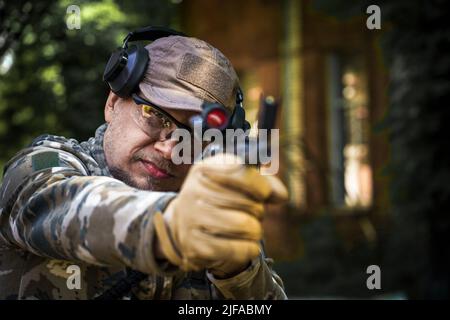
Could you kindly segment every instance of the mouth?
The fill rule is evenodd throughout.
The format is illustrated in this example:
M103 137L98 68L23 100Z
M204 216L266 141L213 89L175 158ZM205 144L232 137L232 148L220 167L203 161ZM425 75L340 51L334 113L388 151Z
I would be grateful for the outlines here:
M160 168L153 163L149 161L143 160L141 159L140 161L145 170L148 174L154 178L159 179L164 179L174 177L174 176L163 169Z

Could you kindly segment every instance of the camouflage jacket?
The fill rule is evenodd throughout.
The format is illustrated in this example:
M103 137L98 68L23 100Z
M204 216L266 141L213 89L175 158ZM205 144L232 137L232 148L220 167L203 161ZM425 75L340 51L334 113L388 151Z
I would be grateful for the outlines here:
M115 286L132 270L140 271L144 275L121 299L286 299L281 280L272 269L270 260L262 255L240 274L228 279L215 279L209 272L184 273L166 262L156 260L152 250L154 231L151 217L158 210L162 210L177 193L145 191L133 188L110 176L103 150L104 124L97 129L95 136L84 142L57 136L45 135L36 138L29 147L21 151L6 164L0 192L0 299L93 299Z

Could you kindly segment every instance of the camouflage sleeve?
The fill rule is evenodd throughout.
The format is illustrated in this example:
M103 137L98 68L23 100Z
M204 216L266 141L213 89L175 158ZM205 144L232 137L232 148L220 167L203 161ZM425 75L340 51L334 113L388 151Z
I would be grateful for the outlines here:
M0 192L0 241L38 255L58 259L81 261L101 266L127 266L146 273L167 273L170 266L156 262L153 252L154 231L151 217L158 210L162 210L175 194L145 191L132 188L120 181L109 177L87 176L82 163L75 155L42 147L34 147L13 160L6 170Z
M211 273L207 273L208 278L213 284L215 290L219 291L215 296L225 299L248 300L281 300L288 299L284 291L284 286L281 279L272 268L273 260L269 258L265 258L262 253L258 258L254 259L249 267L244 271L233 277L225 279L216 279Z

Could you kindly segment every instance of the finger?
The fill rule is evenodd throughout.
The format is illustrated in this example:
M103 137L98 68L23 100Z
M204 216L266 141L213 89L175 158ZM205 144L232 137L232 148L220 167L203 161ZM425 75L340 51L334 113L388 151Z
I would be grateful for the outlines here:
M200 177L206 184L208 180L213 184L214 183L226 188L240 192L260 201L264 200L270 196L271 192L271 186L261 174L254 168L239 163L236 156L228 154L221 154L207 159L202 162L196 167L194 165L193 172L200 172ZM214 158L214 161L208 160Z
M229 239L234 239L258 241L262 238L263 230L260 221L253 216L239 211L227 210L216 210L202 218L202 220L194 224L193 228L215 237Z
M203 188L195 190L193 196L199 198L203 195L202 200L204 206L209 206L213 210L221 209L241 211L254 216L259 219L262 219L264 208L263 202L254 200L253 198L249 197L238 190L232 190L221 186L208 180L201 183ZM208 192L211 196L204 197Z
M237 194L245 194L258 201L264 201L268 203L280 203L285 202L288 198L288 192L285 186L278 177L270 175L264 176L259 173L256 169L251 167L240 165L240 167L236 167L232 170L222 171L219 170L213 174L210 170L212 168L204 168L204 174L205 178L202 182L212 190L216 189L225 188L233 191Z
M190 252L185 253L188 259L208 261L227 261L239 263L250 260L258 256L260 251L260 247L257 241L234 239L229 239L219 238L202 232L198 230L194 230L192 233L193 240Z
M282 203L288 200L288 191L286 187L277 176L265 176L267 182L270 184L271 188L271 193L269 197L266 202L269 203L275 204L280 203Z

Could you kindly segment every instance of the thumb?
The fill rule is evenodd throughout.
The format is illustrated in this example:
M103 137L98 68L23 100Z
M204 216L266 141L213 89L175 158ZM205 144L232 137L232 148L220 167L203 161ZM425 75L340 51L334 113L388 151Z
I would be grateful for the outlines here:
M279 178L274 175L267 175L269 176L265 176L266 180L270 186L272 191L271 192L268 199L266 201L267 203L276 204L286 202L288 199L288 191L286 187L281 181Z

